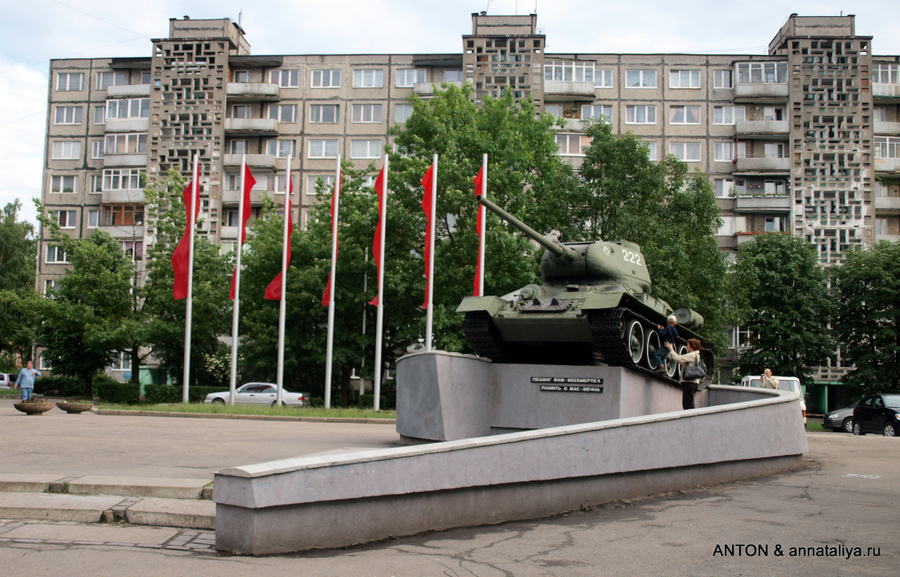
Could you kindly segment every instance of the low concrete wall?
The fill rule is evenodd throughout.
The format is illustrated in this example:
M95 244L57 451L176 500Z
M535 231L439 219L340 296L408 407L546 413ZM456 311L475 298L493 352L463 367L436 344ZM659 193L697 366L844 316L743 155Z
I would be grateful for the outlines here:
M705 393L713 407L392 449L288 459L225 470L216 474L213 498L217 505L216 537L218 549L243 554L263 555L342 546L425 531L533 518L631 496L770 473L796 467L807 447L797 393L713 385ZM749 435L747 431L778 431L778 435Z

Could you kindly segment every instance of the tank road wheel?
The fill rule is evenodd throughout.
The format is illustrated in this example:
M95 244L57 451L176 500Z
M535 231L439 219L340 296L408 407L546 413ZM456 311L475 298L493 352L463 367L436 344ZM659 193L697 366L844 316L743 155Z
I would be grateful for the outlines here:
M634 365L638 365L642 359L644 347L644 331L639 321L632 319L624 323L623 339L628 353Z
M667 356L666 363L666 371L669 376L677 380L680 380L681 376L682 367L675 361ZM680 355L685 355L688 351L686 345L682 344L677 346L674 352ZM672 365L672 371L673 372L669 373L669 365L670 361Z
M656 370L658 366L653 360L653 356L656 351L661 345L658 333L654 330L650 329L646 332L645 340L645 344L644 348L646 353L645 358L646 366L652 370Z

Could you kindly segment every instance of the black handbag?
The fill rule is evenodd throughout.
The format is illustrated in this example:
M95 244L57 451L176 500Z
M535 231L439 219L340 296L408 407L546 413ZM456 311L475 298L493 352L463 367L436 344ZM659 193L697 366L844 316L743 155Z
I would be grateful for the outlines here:
M683 368L682 375L683 380L691 380L702 379L706 377L706 372L704 368L699 365L699 356L698 354L697 364L693 365L688 365Z

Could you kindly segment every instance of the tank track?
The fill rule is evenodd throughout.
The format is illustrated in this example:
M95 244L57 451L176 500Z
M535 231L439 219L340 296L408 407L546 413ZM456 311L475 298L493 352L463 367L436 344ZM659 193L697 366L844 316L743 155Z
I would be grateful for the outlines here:
M477 355L488 358L497 363L513 362L505 352L503 342L497 334L491 323L491 318L488 312L466 312L463 325L465 337Z

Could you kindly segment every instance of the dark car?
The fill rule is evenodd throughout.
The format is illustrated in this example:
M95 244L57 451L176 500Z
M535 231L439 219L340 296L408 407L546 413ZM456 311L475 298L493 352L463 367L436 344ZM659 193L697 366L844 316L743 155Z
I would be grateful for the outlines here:
M864 397L856 406L853 413L853 434L858 435L863 435L870 432L881 433L887 437L893 437L900 428L900 394L877 394Z
M850 406L836 410L827 412L823 418L823 427L835 431L843 431L849 433L853 433L853 414L854 408L858 405L859 400Z

